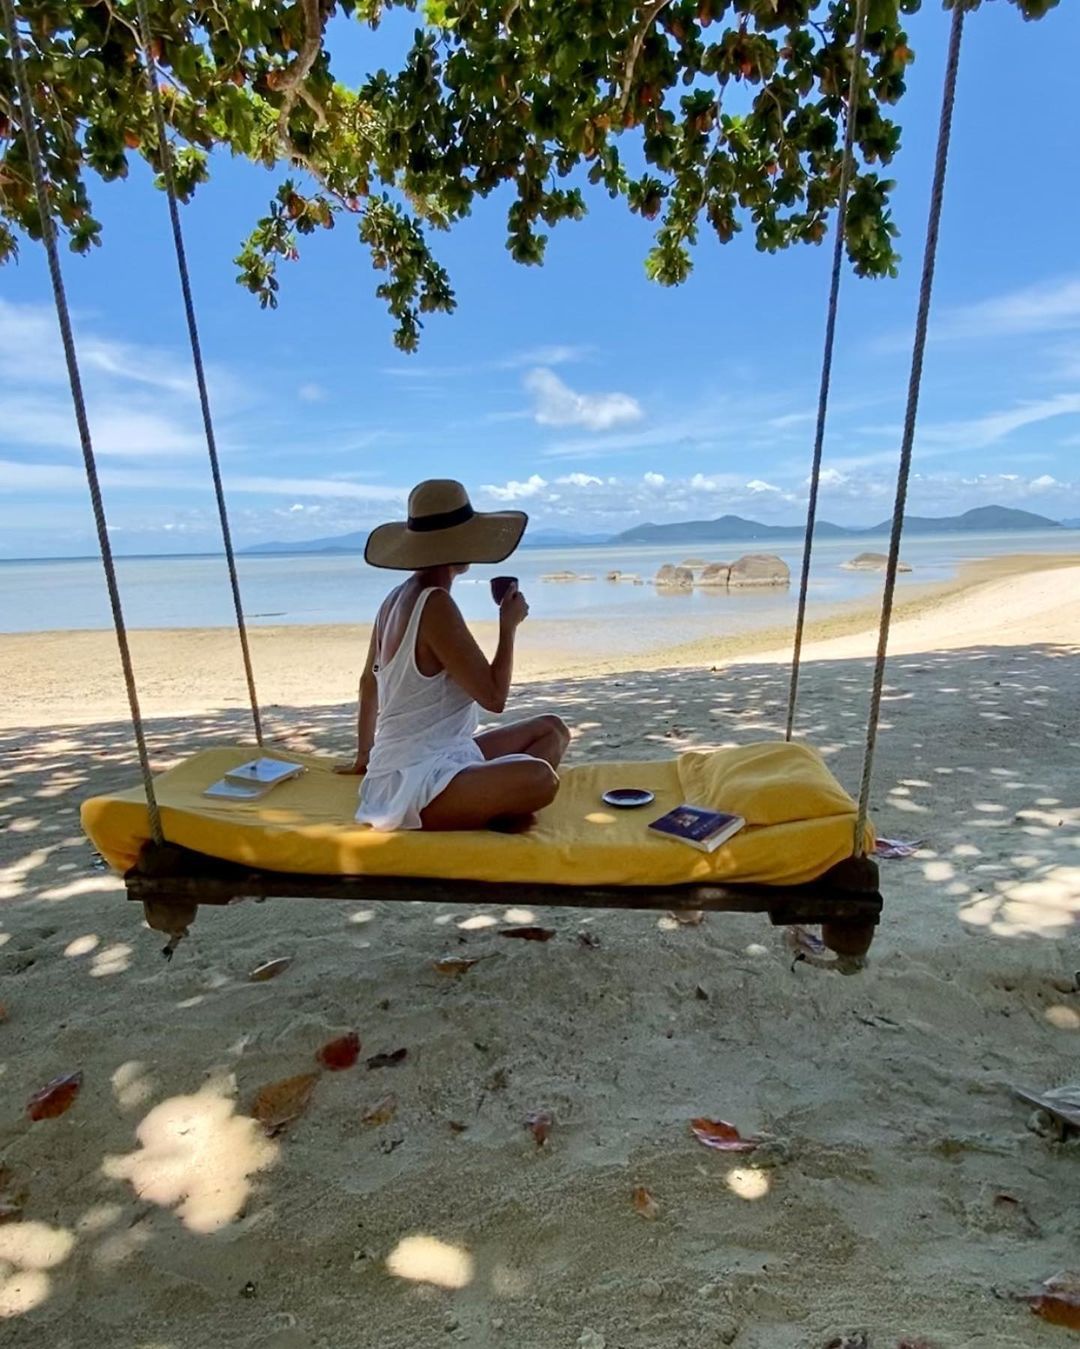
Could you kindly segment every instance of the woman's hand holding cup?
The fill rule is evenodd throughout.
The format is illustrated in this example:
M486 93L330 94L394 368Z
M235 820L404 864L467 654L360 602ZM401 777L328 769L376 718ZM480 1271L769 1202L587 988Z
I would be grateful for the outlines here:
M528 616L529 607L518 587L517 577L499 577L492 578L491 584L492 594L500 609L500 621L503 625L515 628Z

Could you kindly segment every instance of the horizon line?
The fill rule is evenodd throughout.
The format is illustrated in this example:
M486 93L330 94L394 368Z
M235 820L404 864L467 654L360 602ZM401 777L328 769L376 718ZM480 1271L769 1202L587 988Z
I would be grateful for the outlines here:
M606 534L598 537L594 531L561 530L551 526L541 526L539 532L562 534L568 543L580 542L581 546L603 546L638 528L663 528L694 524L713 524L722 519L728 518L766 529L798 529L804 527L803 523L787 524L768 523L735 514L706 520L700 519L668 521L659 524L647 520L613 534ZM233 550L237 556L282 556L311 551L310 544L317 540L297 540L291 543L270 541ZM201 549L196 551L159 553L147 552L128 553L114 552L116 560L159 560L175 558L225 558L225 552L220 549ZM0 556L0 564L101 561L100 554ZM891 522L885 521L869 526L841 525L823 519L816 521L816 530L826 526L854 534L870 534L888 530ZM908 518L945 521L959 519L975 510L997 509L1022 514L1037 515L1017 507L991 506L971 507L957 514L942 516L904 516ZM1043 517L1052 528L1079 529L1080 524ZM352 533L361 534L361 529L336 536L328 536L328 542ZM701 541L718 542L726 540L715 539Z

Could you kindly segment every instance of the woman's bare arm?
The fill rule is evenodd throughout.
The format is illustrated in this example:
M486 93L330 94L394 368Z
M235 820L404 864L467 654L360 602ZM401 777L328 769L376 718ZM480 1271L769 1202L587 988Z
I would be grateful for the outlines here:
M358 750L354 761L338 767L335 771L348 774L362 774L366 772L369 758L374 739L378 712L378 687L374 669L376 659L378 622L373 628L365 663L359 682L358 705Z
M428 600L421 627L422 640L453 680L485 710L497 713L504 711L512 680L514 645L517 628L528 614L528 604L515 586L501 602L499 616L500 628L498 644L494 658L489 662L471 634L457 606L446 591L436 591Z

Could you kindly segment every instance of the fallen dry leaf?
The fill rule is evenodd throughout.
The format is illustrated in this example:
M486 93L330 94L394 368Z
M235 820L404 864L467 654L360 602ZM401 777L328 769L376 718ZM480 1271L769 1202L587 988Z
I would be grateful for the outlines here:
M247 979L252 982L262 982L270 980L281 974L291 966L293 958L283 957L267 961L250 971Z
M690 1128L695 1137L704 1145L717 1150L736 1152L751 1152L758 1146L760 1140L751 1138L743 1138L734 1126L724 1121L715 1121L704 1118L695 1118L690 1123Z
M366 1060L366 1066L370 1070L397 1066L403 1062L407 1056L408 1052L406 1048L400 1048L394 1051L376 1054Z
M460 977L469 971L483 957L465 958L446 957L433 963L433 969L438 973L449 976Z
M1030 1296L1026 1299L1033 1312L1050 1323L1068 1328L1080 1330L1080 1272L1063 1272L1045 1281L1040 1292Z
M522 926L518 927L500 929L500 935L504 937L532 941L546 942L556 935L555 930L537 926Z
M361 1043L358 1033L354 1031L326 1043L316 1052L316 1060L329 1071L340 1071L353 1067L358 1059Z
M36 1122L61 1116L71 1108L82 1085L83 1075L81 1070L55 1077L29 1099L27 1106L27 1112L31 1120Z
M1067 1085L1040 1093L1017 1087L1012 1088L1014 1095L1026 1103L1050 1115L1062 1131L1072 1130L1080 1130L1080 1087L1073 1085Z
M387 1124L393 1119L396 1113L398 1103L395 1095L391 1093L382 1098L362 1113L361 1121L365 1126L375 1127Z
M319 1079L319 1073L306 1073L272 1083L260 1089L253 1099L250 1109L251 1116L261 1123L269 1134L276 1134L301 1115L309 1104L315 1085Z
M457 1120L451 1120L447 1122L450 1131L456 1134L461 1134L467 1131L469 1126L465 1123Z
M525 1117L525 1125L532 1134L538 1147L543 1147L546 1143L550 1134L554 1121L553 1115L547 1110L533 1111Z
M645 1186L637 1186L632 1193L632 1201L635 1212L647 1220L655 1220L659 1213L659 1205L650 1191Z
M681 910L670 912L670 917L674 919L679 925L688 926L695 926L699 925L703 922L705 915L704 910Z

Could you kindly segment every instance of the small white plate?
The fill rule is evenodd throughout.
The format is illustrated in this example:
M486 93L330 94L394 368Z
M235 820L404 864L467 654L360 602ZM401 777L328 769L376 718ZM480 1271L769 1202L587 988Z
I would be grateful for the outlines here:
M605 792L602 798L604 803L614 808L623 809L639 808L651 804L655 799L654 793L645 789L633 788L617 788Z

